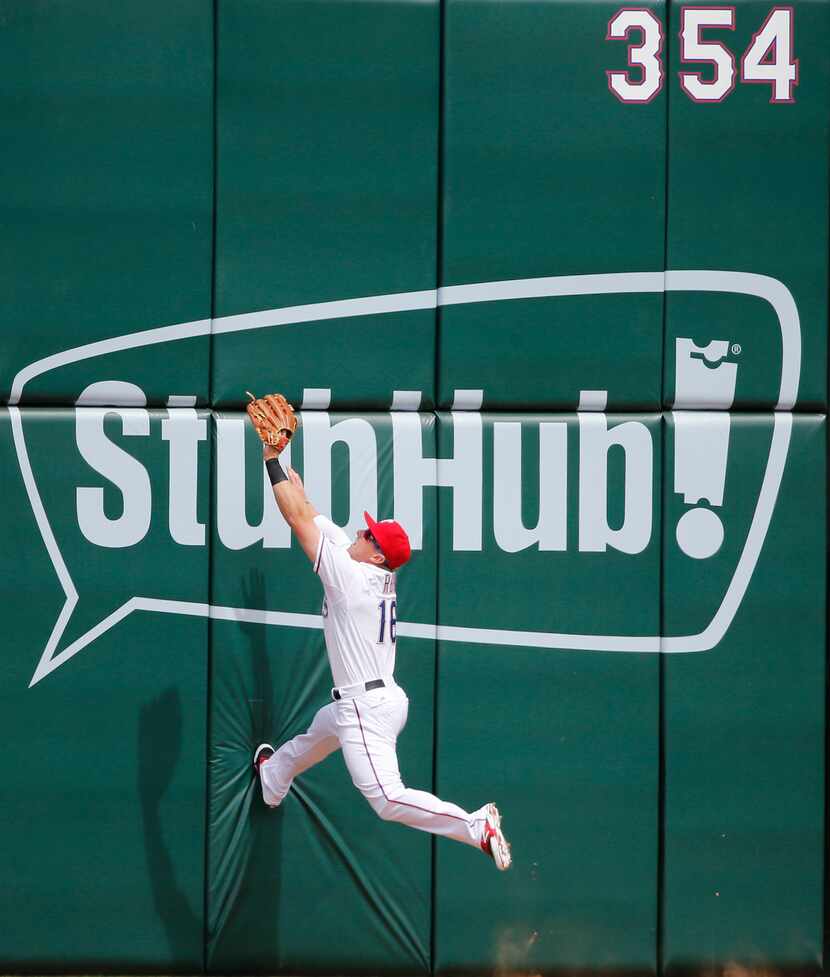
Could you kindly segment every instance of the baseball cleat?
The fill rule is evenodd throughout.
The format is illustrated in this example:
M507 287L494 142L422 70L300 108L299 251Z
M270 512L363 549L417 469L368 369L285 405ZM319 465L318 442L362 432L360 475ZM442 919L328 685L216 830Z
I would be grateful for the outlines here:
M494 803L489 803L485 808L486 818L481 845L482 850L492 858L498 870L505 871L510 867L512 860L510 845L506 840L501 829L501 817L497 807Z
M259 773L260 765L271 757L275 752L274 748L269 743L262 743L257 748L253 757L253 765L256 772Z

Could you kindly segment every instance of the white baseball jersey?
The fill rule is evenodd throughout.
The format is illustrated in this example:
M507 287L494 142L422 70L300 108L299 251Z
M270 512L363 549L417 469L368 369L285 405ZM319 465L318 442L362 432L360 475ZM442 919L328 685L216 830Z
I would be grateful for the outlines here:
M395 665L396 611L395 573L377 566L353 560L347 550L351 542L345 532L324 516L318 514L314 521L322 533L313 567L323 585L325 593L322 610L326 647L335 687L347 686L380 678L392 679Z

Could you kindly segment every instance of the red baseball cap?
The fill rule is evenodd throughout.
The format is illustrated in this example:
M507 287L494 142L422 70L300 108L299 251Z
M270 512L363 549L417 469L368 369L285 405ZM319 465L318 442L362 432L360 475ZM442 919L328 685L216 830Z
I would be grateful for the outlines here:
M386 563L390 569L395 570L407 562L411 555L411 547L407 533L399 523L393 520L375 521L368 512L364 511L364 519L368 527L386 559Z

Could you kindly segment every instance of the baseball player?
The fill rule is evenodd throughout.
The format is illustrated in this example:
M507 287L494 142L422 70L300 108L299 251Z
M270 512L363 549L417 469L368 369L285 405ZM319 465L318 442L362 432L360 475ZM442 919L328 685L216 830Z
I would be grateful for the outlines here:
M501 829L501 817L493 802L470 813L427 792L407 788L401 781L395 743L407 720L409 700L394 678L397 608L395 572L410 558L410 544L405 530L394 520L377 521L364 512L367 528L358 532L353 542L329 519L318 513L306 496L300 476L290 467L284 472L278 458L297 426L293 410L284 398L276 394L256 401L253 396L247 410L264 444L264 459L278 507L324 586L322 610L325 642L333 678L332 701L317 712L307 732L274 749L269 743L260 744L252 757L266 805L276 808L283 802L294 778L340 748L354 784L380 817L481 848L501 871L511 866L511 851Z

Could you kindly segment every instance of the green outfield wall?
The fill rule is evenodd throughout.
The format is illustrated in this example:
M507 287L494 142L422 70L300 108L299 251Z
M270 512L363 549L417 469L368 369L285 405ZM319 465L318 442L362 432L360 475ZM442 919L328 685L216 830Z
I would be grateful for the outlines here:
M3 495L0 615L6 634L0 682L0 972L357 975L793 977L825 972L826 806L828 175L830 156L830 0L712 5L644 1L635 7L580 0L185 0L175 4L0 0L3 151L0 155L0 485ZM353 535L367 511L407 527L414 557L398 576L397 675L411 702L398 753L404 781L471 809L497 801L515 861L504 875L477 851L379 820L336 755L301 776L278 811L265 808L250 764L254 747L300 734L330 696L318 581L275 506L244 406L247 392L285 392L301 422L286 454L317 507Z

